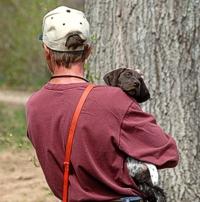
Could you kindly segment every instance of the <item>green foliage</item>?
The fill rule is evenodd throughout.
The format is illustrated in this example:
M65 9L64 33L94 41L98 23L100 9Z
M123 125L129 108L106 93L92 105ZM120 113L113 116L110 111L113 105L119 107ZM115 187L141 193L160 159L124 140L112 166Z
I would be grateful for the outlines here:
M91 42L94 43L97 41L97 34L93 34L95 35L91 35Z
M50 73L47 67L42 46L42 42L38 40L38 37L42 31L42 21L43 17L47 12L56 7L62 5L67 5L70 7L71 4L75 6L74 2L70 4L73 1L51 0L36 0L32 1L16 0L0 0L0 27L1 33L0 48L0 88L7 88L33 90L40 88L43 84L47 82L50 76ZM79 6L83 5L83 1L80 0Z
M96 83L94 82L100 80L100 76L98 75L94 75L96 74L91 73L91 69L88 63L87 64L86 62L84 66L86 79L90 81L92 83ZM91 35L91 42L94 43L97 41L97 34L93 34L95 35ZM93 51L91 51L91 54L93 54Z
M53 193L50 189L49 187L43 187L43 190L49 191L48 192L47 196L52 196L53 194Z
M87 62L84 66L86 77L86 79L92 83L95 83L95 81L99 80L99 75L95 75L91 73L89 66L89 65Z
M16 148L28 149L32 146L31 145L26 135L26 127L25 110L24 106L18 105L4 104L0 102L0 150L7 148L11 148L15 149Z
M42 17L47 11L47 5L52 8L56 1L47 1L44 7L41 0L30 1L14 0L5 0L0 3L1 12L0 13L1 24L0 22L0 29L3 30L1 37L0 65L1 69L0 74L1 81L0 85L8 87L16 88L20 89L27 88L29 86L41 85L42 81L45 82L48 74L47 70L45 68L45 63L41 56L43 54L41 46L41 42L38 40L38 36L41 32Z

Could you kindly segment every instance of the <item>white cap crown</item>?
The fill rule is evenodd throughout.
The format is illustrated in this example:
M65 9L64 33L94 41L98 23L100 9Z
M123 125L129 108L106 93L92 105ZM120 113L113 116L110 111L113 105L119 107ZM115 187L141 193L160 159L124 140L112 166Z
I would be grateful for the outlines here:
M42 40L49 48L53 50L65 52L66 51L77 51L84 50L84 45L90 45L90 27L84 13L80 11L63 6L61 6L51 11L44 16L43 21L43 36ZM70 50L65 46L67 38L72 35L75 35L73 34L77 34L85 41L83 45L78 47L74 50Z

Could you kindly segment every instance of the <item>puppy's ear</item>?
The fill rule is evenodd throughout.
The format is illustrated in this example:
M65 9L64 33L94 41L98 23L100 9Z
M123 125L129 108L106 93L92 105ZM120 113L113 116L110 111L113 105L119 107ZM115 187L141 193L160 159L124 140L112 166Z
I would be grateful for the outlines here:
M115 70L114 70L106 74L103 78L105 82L108 86L113 86L118 87L118 82L117 82L119 75L123 72L125 68L120 68Z
M135 98L138 103L141 103L147 101L149 98L150 100L150 94L148 88L146 86L146 84L145 84L143 79L141 79L140 87L139 92L141 93L137 96Z

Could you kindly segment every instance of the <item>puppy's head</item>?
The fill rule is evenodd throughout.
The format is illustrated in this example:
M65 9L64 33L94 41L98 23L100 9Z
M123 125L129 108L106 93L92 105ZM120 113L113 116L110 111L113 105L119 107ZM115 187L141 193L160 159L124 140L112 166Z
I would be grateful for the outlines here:
M149 91L146 86L143 79L140 74L133 70L124 68L120 68L120 69L115 70L108 73L103 77L104 80L107 85L112 86L119 87L129 95L135 99L138 103L141 103L146 101L150 98L150 94Z

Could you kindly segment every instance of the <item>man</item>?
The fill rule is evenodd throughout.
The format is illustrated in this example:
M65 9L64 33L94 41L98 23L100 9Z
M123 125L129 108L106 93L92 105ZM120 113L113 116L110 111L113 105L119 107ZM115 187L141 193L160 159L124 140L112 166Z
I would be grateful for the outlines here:
M175 167L178 162L178 153L176 144L173 138L163 132L152 115L143 112L141 108L137 102L129 97L120 89L103 85L96 85L89 94L84 104L79 117L73 141L69 177L68 201L72 202L77 201L118 201L123 197L132 197L126 200L139 196L145 198L144 194L140 192L136 184L130 176L126 164L127 156L154 164L158 169ZM84 78L84 63L91 51L89 24L85 16L82 12L66 7L58 7L58 8L46 14L43 20L43 35L40 37L43 41L46 60L52 75L50 82L44 85L43 88L31 96L26 106L27 126L27 134L35 149L48 184L56 197L62 200L63 174L63 165L65 157L65 148L72 119L75 109L82 94L85 89L89 84Z

